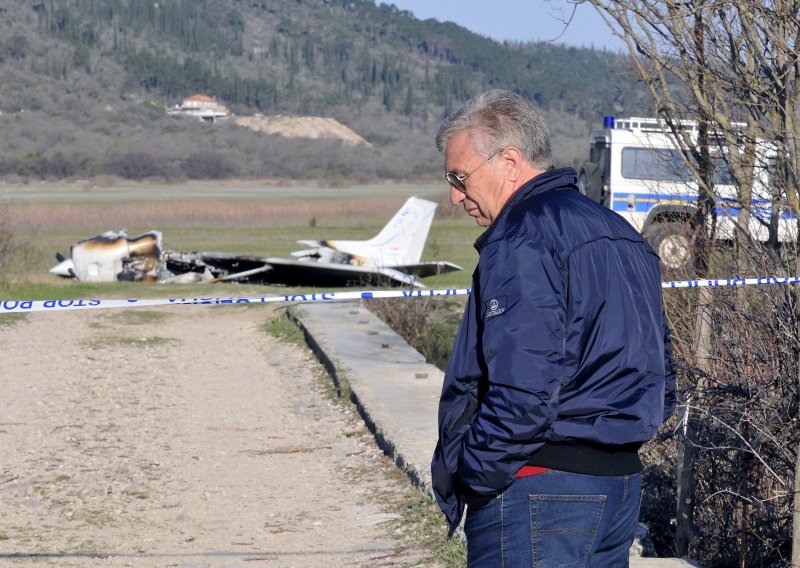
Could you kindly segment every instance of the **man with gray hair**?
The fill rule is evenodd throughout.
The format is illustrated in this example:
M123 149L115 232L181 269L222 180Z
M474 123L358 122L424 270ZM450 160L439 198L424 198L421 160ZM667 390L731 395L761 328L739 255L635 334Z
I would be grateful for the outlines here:
M467 506L465 525L469 566L578 566L609 567L626 566L638 516L642 465L637 451L675 411L675 381L671 343L662 303L659 258L625 219L579 193L573 168L555 169L547 129L542 118L529 101L509 91L492 90L470 100L443 122L435 142L445 157L445 175L453 205L459 205L486 230L474 244L480 255L467 305L445 375L439 410L439 439L432 462L433 489L453 534Z

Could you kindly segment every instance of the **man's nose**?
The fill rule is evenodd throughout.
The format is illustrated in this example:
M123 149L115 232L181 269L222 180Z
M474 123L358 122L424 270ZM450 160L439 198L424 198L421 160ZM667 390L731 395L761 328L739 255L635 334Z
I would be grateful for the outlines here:
M467 198L465 193L457 189L451 185L450 188L450 200L453 205L457 205Z

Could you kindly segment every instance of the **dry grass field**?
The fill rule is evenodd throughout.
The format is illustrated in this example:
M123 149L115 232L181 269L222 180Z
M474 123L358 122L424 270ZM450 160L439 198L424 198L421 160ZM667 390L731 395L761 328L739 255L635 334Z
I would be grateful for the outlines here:
M8 253L0 261L0 274L8 297L17 297L30 287L42 286L55 289L55 296L68 295L77 285L48 274L47 270L55 263L53 255L56 250L68 256L70 246L77 241L110 230L126 229L132 235L154 229L163 232L163 244L166 249L190 251L203 250L259 255L285 255L300 248L296 240L328 238L365 239L375 235L409 196L415 195L440 202L440 206L423 255L424 260L449 260L464 267L464 271L429 279L429 287L467 286L477 256L471 245L480 230L458 209L449 204L444 186L364 186L348 188L304 187L290 185L198 183L163 185L148 184L99 187L78 183L69 185L0 186L0 231L11 239ZM98 292L126 292L128 287L97 285L89 288ZM241 289L235 286L222 285L222 290L233 289L232 295ZM138 291L151 286L136 284Z

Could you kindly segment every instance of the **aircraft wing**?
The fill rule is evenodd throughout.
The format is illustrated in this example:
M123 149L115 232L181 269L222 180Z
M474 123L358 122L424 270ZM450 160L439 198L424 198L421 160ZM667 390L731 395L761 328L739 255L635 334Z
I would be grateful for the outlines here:
M394 266L394 268L403 272L409 274L419 277L425 277L442 274L449 272L463 270L461 266L445 261L431 261L419 263Z
M167 266L172 274L187 275L203 273L197 280L210 281L235 281L265 284L324 286L335 287L374 284L382 284L426 287L415 276L393 268L365 266L277 257L264 257L210 252L178 253L169 251L167 255ZM180 275L176 279L184 280Z
M373 284L408 285L423 288L427 287L413 276L395 268L363 266L315 261L299 260L276 257L269 257L264 259L271 269L254 277L259 282L292 285L336 286L334 287Z
M254 256L215 252L186 252L166 251L163 258L165 270L160 281L167 282L180 282L201 281L206 282L232 280L253 281L258 281L259 275L270 270L265 258Z

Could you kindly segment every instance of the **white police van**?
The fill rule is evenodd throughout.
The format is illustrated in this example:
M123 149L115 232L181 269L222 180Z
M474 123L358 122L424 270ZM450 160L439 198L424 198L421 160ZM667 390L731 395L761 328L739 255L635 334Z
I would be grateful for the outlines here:
M662 121L650 118L623 118L605 117L603 128L592 132L589 161L580 168L578 186L583 193L620 214L644 235L659 255L665 267L674 269L690 267L693 261L693 220L697 210L698 191L696 182ZM768 225L772 206L770 164L774 159L774 150L765 144L758 144L749 233L758 240L767 241ZM717 218L715 235L717 239L732 240L740 208L728 168L724 167L718 153L716 159L712 153L714 189ZM796 217L786 208L782 208L778 225L778 241L786 242L796 241L797 229ZM693 121L682 121L680 125L696 139L698 124Z

